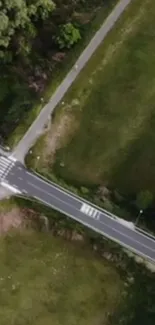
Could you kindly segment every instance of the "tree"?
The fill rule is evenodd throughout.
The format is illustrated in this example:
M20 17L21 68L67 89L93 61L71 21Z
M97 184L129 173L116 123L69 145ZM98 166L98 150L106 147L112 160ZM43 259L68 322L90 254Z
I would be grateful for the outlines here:
M149 207L153 200L153 194L148 190L144 190L146 191L140 191L142 192L138 193L136 200L136 205L140 211L140 209L144 210L148 208Z
M59 34L56 38L56 40L60 48L61 49L67 47L65 48L69 48L71 47L81 39L81 37L79 29L75 27L72 23L68 23L63 25L61 25L59 30Z
M25 44L26 52L29 52L29 41L36 35L36 31L35 24L38 19L43 20L47 18L49 14L55 7L53 0L26 0L28 1L22 0L0 0L0 58L5 57L5 53L8 52L8 48L13 40L14 40L20 52L20 44ZM20 39L21 36L21 41ZM22 49L23 51L23 46Z

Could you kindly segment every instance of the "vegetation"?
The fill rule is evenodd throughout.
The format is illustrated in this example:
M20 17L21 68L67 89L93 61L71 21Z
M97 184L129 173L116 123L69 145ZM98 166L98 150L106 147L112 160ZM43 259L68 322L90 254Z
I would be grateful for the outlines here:
M4 59L4 62L11 61L13 55L16 55L21 52L24 55L28 55L30 51L31 44L30 40L32 40L36 35L36 31L35 25L38 20L44 20L48 18L50 12L54 9L55 5L51 0L37 0L29 1L25 2L24 0L20 0L10 1L5 0L2 2L0 2L0 48L1 46L0 53L0 59Z
M154 325L155 315L155 288L153 274L148 273L142 266L136 266L133 260L126 257L115 244L111 254L111 244L95 233L59 214L32 202L24 203L31 211L35 208L38 214L49 216L51 233L46 234L30 230L10 233L0 238L0 302L2 307L0 311L0 325L54 324L58 325L79 324L137 325ZM140 183L136 172L136 180L131 177L131 173L124 161L128 158L130 163L137 158L136 153L140 154L143 139L147 139L143 146L147 159L151 159L146 148L150 150L152 162L154 157L152 150L154 141L153 100L154 102L153 79L154 48L152 26L155 16L151 0L143 1L135 0L134 4L126 13L105 43L90 62L64 100L65 104L63 110L59 108L55 121L68 112L75 116L77 123L76 134L71 134L56 154L56 161L54 167L41 157L39 165L50 178L54 169L56 175L79 185L81 193L85 196L89 196L93 193L87 185L91 185L96 195L96 185L103 183L126 190L127 177L131 178L129 191L138 193L136 202L137 206L146 209L152 203L154 186L153 179L150 186L144 175ZM45 84L47 67L54 71L55 65L50 57L56 54L58 49L55 36L49 44L52 35L57 34L55 30L57 18L60 26L60 34L57 39L59 47L68 48L78 40L84 31L74 23L76 5L72 0L66 11L65 0L62 7L52 13L54 6L52 1L38 1L39 7L35 6L37 1L25 2L15 0L9 6L17 6L15 12L19 14L19 21L15 15L11 15L11 20L7 21L10 16L9 8L2 10L1 35L5 36L1 48L1 59L8 61L0 67L2 74L0 89L1 113L1 135L4 140L8 135L8 131L13 129L43 92L42 86L43 78ZM79 247L52 235L60 233L71 234L75 230L83 236ZM101 187L98 194L106 205L113 209L110 199L114 196L116 201L124 201L122 196ZM9 212L11 205L16 207L16 201L1 204L1 213ZM102 255L102 259L87 248L87 239L96 251ZM28 81L33 75L33 63L35 63L35 77L41 78L41 86L32 78ZM77 2L77 9L82 7L87 8L86 0ZM140 146L131 155L131 147L137 145L137 139ZM108 247L108 259L112 262L105 262L106 247ZM18 199L18 207L23 208L23 201ZM17 50L12 57L13 45L17 45ZM147 176L151 177L151 172L148 167ZM65 19L60 14L61 9L64 13ZM9 111L4 120L7 106ZM48 139L43 136L42 144ZM46 43L42 42L46 34ZM13 43L16 35L17 44ZM143 163L139 158L137 163ZM43 70L46 74L42 78ZM151 119L151 132L149 125ZM152 142L147 141L151 138Z
M67 24L61 26L60 29L59 34L56 39L57 42L60 48L61 49L66 48L64 47L69 48L79 41L81 38L80 33L78 29L79 28L73 27L75 26L71 23L67 23Z
M24 233L10 233L6 237L0 238L0 258L1 262L0 273L0 300L1 304L0 315L0 321L1 325L18 325L37 324L41 325L46 324L64 325L73 324L91 325L101 323L108 324L108 314L115 311L121 299L123 284L118 272L110 265L96 257L85 247L78 247L59 239L46 234L29 231Z
M150 0L141 1L136 0L126 11L107 38L89 62L63 100L65 104L57 107L54 125L58 125L64 116L68 115L72 122L66 129L66 138L64 132L57 146L55 164L48 151L48 158L45 159L46 150L43 151L39 164L40 170L48 170L48 173L55 173L57 177L73 184L87 187L103 184L109 187L116 188L123 193L132 194L147 190L154 193L155 187L154 166L155 156L154 145L155 141L154 130L155 125L154 110L155 93L154 88L154 46L155 48L153 29L155 18L155 4ZM44 139L47 144L48 133Z
M151 204L153 200L153 196L152 193L147 190L146 191L142 191L139 193L138 194L136 200L136 205L139 210L142 210L140 209L144 210L148 208Z
M98 325L102 323L110 325L116 324L131 325L142 324L154 325L155 313L154 303L155 299L155 291L154 274L148 271L141 265L137 265L133 260L129 258L115 245L110 242L106 241L100 236L75 222L70 220L59 213L30 201L19 200L11 200L9 208L18 206L18 214L20 206L22 212L24 205L25 217L33 216L37 220L34 215L45 215L49 217L49 233L38 232L39 228L33 230L29 227L18 232L13 231L0 238L0 258L1 262L0 275L0 287L1 291L0 298L1 306L4 306L0 310L0 321L2 325L10 323L13 325L25 325L33 323L38 325L55 323L59 325L72 324L94 324ZM63 234L66 229L66 239L69 231L81 233L83 239L77 242L77 237L71 242L60 237ZM8 210L8 206L4 201L3 208L3 213ZM95 253L87 246L91 243L96 252ZM59 238L52 235L60 233Z
M153 325L155 320L155 310L154 306L155 300L154 274L148 274L143 270L139 268L135 274L134 280L128 292L126 303L122 305L119 311L113 316L110 323L115 324L115 320L118 319L117 324L120 325L135 325L139 324L144 325L147 323L149 325Z
M20 139L32 122L44 104L49 98L77 57L108 14L116 0L106 0L85 1L78 0L76 2L72 0L64 1L40 0L26 1L22 0L10 1L4 1L1 3L0 8L2 18L0 21L0 103L1 108L0 113L0 136L1 144L8 142L11 146ZM61 26L68 26L68 24L74 27L65 48L61 49L57 41L57 36L62 42ZM81 41L71 50L67 49L70 43L75 44L81 34ZM44 102L39 101L41 97L44 97Z

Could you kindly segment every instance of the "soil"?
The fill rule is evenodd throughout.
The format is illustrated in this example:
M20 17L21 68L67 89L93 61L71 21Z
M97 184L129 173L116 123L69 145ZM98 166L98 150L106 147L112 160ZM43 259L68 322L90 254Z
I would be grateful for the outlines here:
M76 127L77 129L77 124L73 115L69 113L65 114L62 114L60 118L52 124L51 130L48 131L46 135L45 141L44 154L42 160L46 163L48 162L50 157L50 164L54 163L55 154L57 150L61 147L63 147L75 131Z
M10 211L1 211L0 214L0 235L4 234L11 230L11 229L15 229L22 230L29 227L32 228L36 228L37 226L37 224L38 216L36 212L30 209L22 209L17 207L13 207Z
M10 229L15 228L21 228L25 227L25 220L24 222L25 217L22 211L18 208L13 208L11 211L7 212L1 212L0 215L0 234L2 234L8 232Z

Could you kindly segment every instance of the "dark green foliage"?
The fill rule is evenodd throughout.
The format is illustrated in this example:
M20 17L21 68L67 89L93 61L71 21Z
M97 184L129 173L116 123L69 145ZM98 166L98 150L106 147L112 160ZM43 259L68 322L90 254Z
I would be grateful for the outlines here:
M122 307L117 315L115 315L115 318L111 320L111 324L115 324L115 319L118 319L117 324L118 325L138 325L136 324L145 325L154 325L155 321L155 287L154 274L152 273L146 272L141 266L136 268L140 270L136 273L134 284L131 287L128 293L128 295L126 299L126 303Z
M76 28L72 23L68 23L66 24L61 26L60 29L59 34L56 39L56 40L58 44L60 49L67 48L69 49L71 47L81 39L81 36L78 28Z
M151 204L153 200L153 195L150 191L146 190L147 191L142 191L139 193L138 194L136 200L136 205L138 209L140 209L144 210L148 208Z
M20 119L24 114L30 110L33 104L36 97L36 95L32 90L28 88L26 82L19 76L8 75L2 74L0 80L0 111L1 133L1 142L3 142L3 140L7 138L8 134L12 132L17 124L18 124Z
M34 38L36 34L35 22L38 20L42 20L47 19L49 13L53 10L55 6L52 0L35 0L31 1L19 0L13 0L9 1L5 0L2 3L0 0L0 59L4 58L6 60L6 51L11 46L10 51L12 55L12 48L16 48L16 52L21 51L27 55L30 51L30 40Z

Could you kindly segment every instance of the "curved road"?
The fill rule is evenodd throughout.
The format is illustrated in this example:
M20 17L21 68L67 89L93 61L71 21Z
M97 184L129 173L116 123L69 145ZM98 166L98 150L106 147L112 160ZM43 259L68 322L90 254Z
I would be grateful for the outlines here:
M59 86L56 91L51 98L47 105L46 104L30 127L24 136L14 150L13 155L19 160L23 162L25 156L30 148L35 142L40 135L44 127L47 122L49 117L52 113L57 105L61 100L80 72L98 47L112 28L117 20L118 20L120 16L125 9L132 0L121 0L114 8L110 15L107 18L101 27L94 36L88 45L82 53L76 63ZM76 69L75 67L79 67Z

